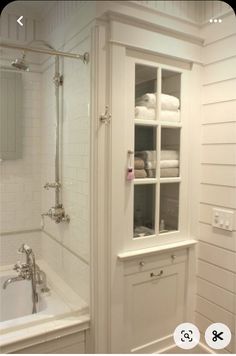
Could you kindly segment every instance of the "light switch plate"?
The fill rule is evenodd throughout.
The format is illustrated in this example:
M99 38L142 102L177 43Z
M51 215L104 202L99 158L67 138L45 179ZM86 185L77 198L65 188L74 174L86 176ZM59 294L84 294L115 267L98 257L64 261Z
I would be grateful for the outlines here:
M218 208L213 208L212 221L212 226L225 230L230 231L234 230L233 229L233 224L234 212L231 210L222 209Z

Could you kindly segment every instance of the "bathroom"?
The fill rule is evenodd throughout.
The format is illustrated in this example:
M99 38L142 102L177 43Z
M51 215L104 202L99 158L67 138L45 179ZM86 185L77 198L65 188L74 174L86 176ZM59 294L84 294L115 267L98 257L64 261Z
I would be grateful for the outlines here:
M1 353L222 353L236 354L236 89L236 23L234 9L224 1L12 1L3 8L0 20L0 69L1 77L0 108L0 224L1 318L0 349ZM178 325L189 332L181 341Z

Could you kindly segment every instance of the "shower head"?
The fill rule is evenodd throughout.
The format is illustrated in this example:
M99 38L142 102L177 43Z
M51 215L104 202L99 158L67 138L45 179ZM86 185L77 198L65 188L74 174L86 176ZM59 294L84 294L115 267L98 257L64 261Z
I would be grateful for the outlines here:
M15 68L19 70L25 71L29 71L29 66L26 64L25 57L26 56L24 52L22 58L17 58L13 61L12 61L11 65Z

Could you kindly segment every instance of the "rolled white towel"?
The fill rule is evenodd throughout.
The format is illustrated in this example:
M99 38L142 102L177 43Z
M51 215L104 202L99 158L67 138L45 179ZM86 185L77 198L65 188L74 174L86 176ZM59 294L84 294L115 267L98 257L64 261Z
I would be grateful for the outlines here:
M180 111L162 110L160 115L160 119L161 121L178 122L180 121Z
M151 108L147 108L146 106L136 106L135 109L135 118L137 119L141 119L154 120L155 118L155 109Z
M171 150L167 149L169 150L161 150L161 154L160 157L161 161L164 160L178 160L179 158L179 152L176 150Z
M160 168L178 168L179 166L179 160L161 160L160 163Z
M167 110L174 111L178 110L180 106L180 102L178 98L174 96L165 94L161 94L161 110ZM145 106L148 108L155 108L156 106L156 93L147 93L142 96L136 99L136 105Z
M149 161L156 161L156 151L146 150L148 151L139 151L135 152L135 156L140 157L145 161L145 163Z
M151 160L153 161L145 161L145 169L155 169L156 167L156 160Z
M161 168L160 171L160 176L163 177L178 177L179 175L179 168Z

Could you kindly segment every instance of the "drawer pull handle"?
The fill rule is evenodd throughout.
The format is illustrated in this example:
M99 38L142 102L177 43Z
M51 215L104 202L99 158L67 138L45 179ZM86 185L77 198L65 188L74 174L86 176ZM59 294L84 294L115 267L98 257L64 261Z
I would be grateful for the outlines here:
M172 261L174 261L176 257L176 255L172 254L171 257Z
M140 261L139 264L142 268L145 264L144 261Z
M163 271L162 269L159 273L155 274L152 272L150 273L150 277L158 277L162 276L164 272Z

